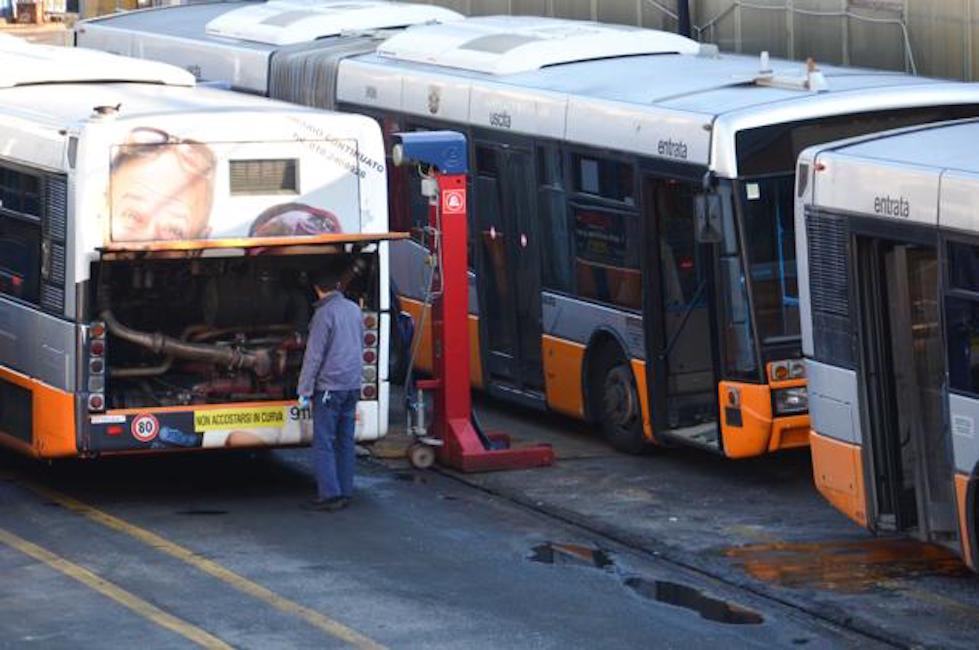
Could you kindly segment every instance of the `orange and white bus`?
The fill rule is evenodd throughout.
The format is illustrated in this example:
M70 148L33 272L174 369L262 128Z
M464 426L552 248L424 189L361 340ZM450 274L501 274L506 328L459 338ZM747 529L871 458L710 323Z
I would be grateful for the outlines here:
M255 64L246 57L263 40L264 19L245 24L256 10L234 4L209 10L180 8L107 17L81 25L77 42L107 48L111 39L133 54L192 67L206 79L287 100L374 116L386 133L443 128L467 134L473 171L470 204L472 381L494 396L596 422L619 450L638 451L653 443L695 445L736 459L808 445L809 420L800 339L793 219L795 158L808 145L849 136L979 113L979 87L879 71L839 68L807 69L803 64L727 54L671 33L620 26L532 17L478 17L410 27L392 34L340 34L279 49ZM428 278L422 245L410 240L391 245L392 284L401 307L422 322ZM389 194L392 229L421 233L428 214L416 173L392 168ZM430 358L429 333L422 330L419 362L425 368ZM235 15L236 34L217 35ZM264 81L248 89L239 79L248 77Z
M800 158L797 221L803 342L809 373L812 422L812 456L816 485L825 498L854 521L875 532L899 532L951 548L976 570L979 468L979 195L979 121L915 128L831 144L805 151Z
M0 36L0 261L0 444L42 458L235 446L303 445L311 439L310 413L297 407L296 385L311 306L310 275L330 272L365 309L364 373L357 432L361 440L375 439L387 431L388 238L383 142L376 122L361 116L335 114L197 86L192 75L175 67L88 50L31 45Z

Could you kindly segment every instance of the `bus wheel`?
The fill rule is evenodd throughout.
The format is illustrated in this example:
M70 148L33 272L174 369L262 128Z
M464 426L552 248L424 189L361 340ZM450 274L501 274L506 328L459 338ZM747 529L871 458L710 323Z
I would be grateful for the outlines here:
M612 447L619 451L632 454L640 454L648 448L648 444L643 435L641 409L634 376L628 365L623 362L609 368L604 377L601 395L601 423L603 436Z

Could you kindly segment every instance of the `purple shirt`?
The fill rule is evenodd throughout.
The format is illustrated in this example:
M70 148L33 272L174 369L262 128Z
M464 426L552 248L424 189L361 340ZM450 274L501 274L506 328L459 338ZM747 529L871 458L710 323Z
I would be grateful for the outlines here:
M298 385L298 395L309 396L318 391L360 390L362 381L364 328L363 315L358 305L345 297L338 291L334 291L314 304L315 311L310 323L304 357Z

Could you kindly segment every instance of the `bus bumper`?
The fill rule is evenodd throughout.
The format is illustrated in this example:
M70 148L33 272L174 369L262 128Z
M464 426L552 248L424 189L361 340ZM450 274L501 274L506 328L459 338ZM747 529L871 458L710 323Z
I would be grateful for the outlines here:
M293 401L264 402L116 410L85 416L86 451L97 455L119 453L146 453L200 449L282 447L307 445L311 443L313 432L311 408L302 409ZM356 437L358 441L374 440L381 434L382 422L378 401L360 401L356 413Z
M806 380L790 380L770 385L723 381L719 385L719 401L724 453L729 458L747 458L781 450L808 446L810 422L808 412L775 416L773 403L774 391L805 389Z

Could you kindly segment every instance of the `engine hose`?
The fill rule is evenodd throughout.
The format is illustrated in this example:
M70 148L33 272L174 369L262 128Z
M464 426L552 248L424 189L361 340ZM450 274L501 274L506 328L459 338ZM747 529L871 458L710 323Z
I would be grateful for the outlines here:
M143 332L130 328L120 323L108 309L99 314L110 334L161 355L171 356L175 358L207 362L233 369L249 369L260 377L268 376L272 368L271 357L267 351L246 351L224 346L185 342L158 332L153 333Z
M363 258L356 258L351 266L344 272L339 280L337 285L341 292L346 292L350 285L356 280L366 275L368 268L368 264Z

